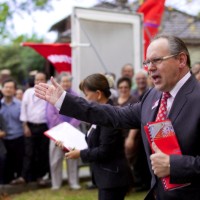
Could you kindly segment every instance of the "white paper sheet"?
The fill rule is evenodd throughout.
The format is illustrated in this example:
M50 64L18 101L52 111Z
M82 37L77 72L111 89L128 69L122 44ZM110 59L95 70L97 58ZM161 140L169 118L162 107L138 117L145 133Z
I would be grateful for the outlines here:
M74 148L80 150L85 149L87 148L87 144L85 140L85 134L81 132L81 131L74 127L70 124L66 122L64 122L60 124L45 132L44 133L46 136L55 141L59 141L63 142L64 147L68 149L72 149Z

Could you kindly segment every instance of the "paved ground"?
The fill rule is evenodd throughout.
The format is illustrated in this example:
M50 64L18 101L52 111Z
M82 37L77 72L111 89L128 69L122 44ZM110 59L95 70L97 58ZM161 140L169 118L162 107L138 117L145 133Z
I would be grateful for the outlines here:
M14 185L16 186L8 185L0 185L0 194L4 193L11 194L19 193L31 190L35 190L41 188L41 186L39 187L36 182L34 182L30 183L21 185ZM90 176L89 167L84 167L86 166L79 168L79 173L80 181L85 181L90 179ZM67 175L66 170L63 170L63 182L66 183L67 183ZM49 180L47 180L47 186L44 187L51 187L51 181Z

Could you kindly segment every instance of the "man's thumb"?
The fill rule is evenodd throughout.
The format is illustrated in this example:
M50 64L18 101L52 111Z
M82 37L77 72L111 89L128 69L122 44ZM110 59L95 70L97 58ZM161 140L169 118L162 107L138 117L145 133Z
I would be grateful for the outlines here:
M155 153L161 152L161 151L155 143L154 141L152 144L152 147Z
M51 75L51 79L50 79L52 84L55 88L59 87L59 85L53 77Z

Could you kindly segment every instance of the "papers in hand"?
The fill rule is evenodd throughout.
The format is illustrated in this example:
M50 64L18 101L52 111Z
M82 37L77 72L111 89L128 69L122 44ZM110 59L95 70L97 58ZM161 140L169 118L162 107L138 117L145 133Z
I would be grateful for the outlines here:
M46 135L46 136L55 141L59 141L63 142L63 144L66 150L75 149L73 148L80 150L85 149L87 148L87 144L85 140L85 135L80 131L76 128L74 127L70 124L66 122L64 122L50 129L43 133Z

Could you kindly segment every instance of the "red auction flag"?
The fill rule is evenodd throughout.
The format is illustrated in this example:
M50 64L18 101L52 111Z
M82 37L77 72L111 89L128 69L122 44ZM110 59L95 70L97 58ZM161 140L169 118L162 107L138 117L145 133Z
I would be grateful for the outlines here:
M138 12L144 14L144 43L144 54L146 58L146 51L148 46L151 41L152 38L157 34L160 24L164 10L164 8L165 0L147 0L139 7Z
M71 48L69 44L67 43L58 43L46 44L34 43L26 42L21 44L23 45L21 46L27 46L32 48L45 58L50 62L52 63L58 73L62 72L63 71L67 71L71 73Z

